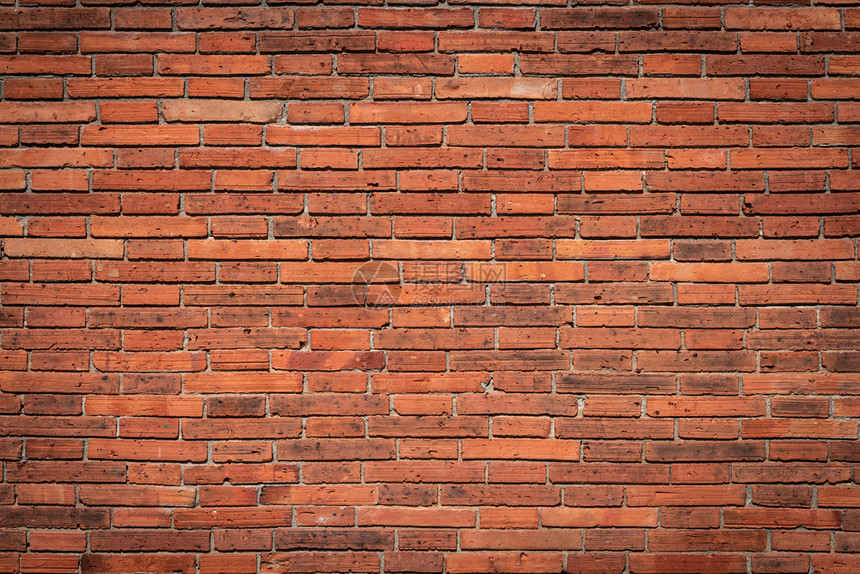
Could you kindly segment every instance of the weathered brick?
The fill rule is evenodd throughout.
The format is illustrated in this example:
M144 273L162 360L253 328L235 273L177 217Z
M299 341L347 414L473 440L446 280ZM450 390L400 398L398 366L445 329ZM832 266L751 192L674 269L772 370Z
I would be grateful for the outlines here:
M0 282L0 458L5 464L0 485L0 570L28 572L292 572L528 572L631 573L856 572L860 515L856 493L858 389L858 134L859 9L844 5L608 5L566 6L562 0L516 0L507 4L423 6L365 0L322 6L243 2L235 6L16 7L0 1L0 67L6 124L0 126Z

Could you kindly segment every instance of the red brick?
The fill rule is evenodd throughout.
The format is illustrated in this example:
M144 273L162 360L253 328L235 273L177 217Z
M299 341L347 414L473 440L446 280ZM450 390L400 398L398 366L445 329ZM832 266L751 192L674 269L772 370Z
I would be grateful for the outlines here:
M271 78L273 77L254 78L249 81L250 97L257 98L323 99L336 98L360 99L368 94L369 84L367 80L362 78L306 78L299 76Z
M56 83L58 79L26 79L8 78L6 82L5 94L8 99L20 99L24 100L33 99L62 99L62 82Z
M180 488L145 486L129 486L115 485L111 486L99 485L82 485L79 495L82 502L89 506L107 506L124 505L145 506L190 506L194 504L195 491L190 488ZM106 551L109 548L98 548Z
M481 31L467 32L454 32L444 31L439 33L438 44L439 51L446 52L460 51L465 52L481 52L494 51L505 52L509 51L530 52L552 52L553 34L545 32L485 32Z
M698 52L702 51L715 52L735 52L737 44L737 34L727 32L667 30L665 31L621 31L618 35L618 44L619 52Z
M841 516L837 511L810 509L781 509L777 510L748 508L750 509L727 509L724 514L725 525L729 528L748 527L795 527L804 526L808 528L838 528L841 524Z
M291 28L293 24L293 11L280 8L267 9L248 7L241 8L214 8L210 9L182 8L177 11L177 20L180 29L194 29L198 30L217 29L272 28Z
M513 74L514 60L511 55L501 54L497 55L479 54L465 54L457 57L458 72L466 74Z
M92 553L84 556L81 560L81 568L86 571L95 571L118 574L136 568L163 570L188 574L194 571L195 563L193 555L181 554L153 554L147 555L125 554L104 554Z
M756 123L795 123L818 122L831 122L834 118L833 108L829 105L818 103L732 103L728 102L718 104L717 117L722 122L733 123L737 122Z
M261 562L265 570L280 569L285 563L289 565L291 570L295 572L313 572L323 559L332 569L357 572L374 572L378 570L380 559L376 552L355 552L321 553L309 552L307 553L288 553L284 554L278 553L261 554Z
M92 62L90 57L84 56L0 56L0 71L5 74L48 74L52 75L63 74L86 75L90 74ZM40 51L44 50L44 46L40 41L34 51ZM65 49L72 50L67 42ZM53 46L47 49L53 51Z
M632 99L671 98L676 94L682 93L692 99L723 100L738 100L744 98L744 85L742 81L717 79L713 78L699 79L652 79L634 79L626 81L628 97Z
M726 29L772 30L839 29L841 24L838 11L834 9L815 10L807 8L777 9L773 8L749 8L731 7L726 10Z
M179 97L183 95L183 82L177 78L144 78L136 77L130 78L110 77L104 79L98 78L70 79L67 84L67 92L70 97L76 98L111 97L115 98L128 97ZM101 126L92 126L95 131L101 130Z
M475 526L475 514L474 510L460 509L432 508L393 508L365 508L359 509L357 519L359 525L370 526L415 526L419 527L447 525L466 527Z
M282 104L275 102L226 102L214 100L165 101L162 105L162 114L165 120L171 122L179 121L184 122L231 122L270 123L276 121L282 111Z
M193 126L87 126L93 129L84 128L81 143L85 145L124 145L127 141L145 142L149 145L159 146L166 145L197 145L199 141L199 129Z
M115 11L115 25L117 29L169 29L172 27L171 22L171 12L167 9L159 9L153 10L133 9L120 9Z
M542 27L547 29L592 28L621 28L625 29L648 28L657 27L657 10L649 7L644 7L627 10L623 8L607 7L600 8L570 9L541 9L541 16Z
M384 54L343 54L338 59L338 72L345 74L370 73L395 74L426 73L436 75L447 75L453 72L454 66L454 59L450 56L431 54L426 55L420 54L389 55Z
M433 51L435 43L435 34L431 31L401 31L379 30L377 37L377 50L381 52L398 52L402 53L415 52L429 52Z
M610 117L614 123L620 120L632 123L647 123L651 121L652 112L651 105L643 102L535 102L534 107L535 122L552 122L556 121L575 122L605 122Z
M94 459L129 460L190 461L202 462L206 459L205 445L201 443L178 443L174 441L141 440L90 439L89 456Z
M500 98L508 99L512 98L531 99L555 99L557 95L557 84L555 80L535 79L478 78L464 78L459 80L455 79L451 80L437 81L435 91L436 97L440 99Z
M80 47L82 53L104 52L122 52L126 53L162 51L167 52L194 52L195 40L194 35L187 33L149 32L81 32L80 37ZM162 57L169 59L170 55Z
M28 52L39 53L75 53L77 45L77 39L75 33L63 32L22 32L18 34L19 51L24 53Z

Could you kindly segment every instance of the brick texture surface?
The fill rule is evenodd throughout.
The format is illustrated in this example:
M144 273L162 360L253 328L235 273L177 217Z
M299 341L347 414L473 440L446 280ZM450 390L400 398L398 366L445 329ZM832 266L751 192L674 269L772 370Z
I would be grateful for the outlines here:
M330 573L855 574L860 571L860 310L860 12L856 0L713 2L521 0L333 0L325 3L242 0L0 0L0 573Z

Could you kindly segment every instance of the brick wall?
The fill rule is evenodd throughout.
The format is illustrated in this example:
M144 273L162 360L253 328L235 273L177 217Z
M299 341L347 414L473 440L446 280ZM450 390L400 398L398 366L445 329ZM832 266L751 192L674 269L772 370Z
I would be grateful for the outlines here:
M564 0L533 0L430 6L421 1L242 6L155 0L148 3L39 1L23 8L0 0L0 242L0 465L0 572L241 574L262 572L831 573L860 573L858 280L860 221L860 9L854 0L826 0L810 5L629 4L566 7Z

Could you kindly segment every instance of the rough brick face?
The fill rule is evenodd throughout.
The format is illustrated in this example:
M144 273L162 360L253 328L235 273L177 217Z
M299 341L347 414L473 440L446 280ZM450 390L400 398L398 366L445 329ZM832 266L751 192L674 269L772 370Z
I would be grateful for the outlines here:
M860 11L850 1L729 3L581 3L552 0L282 2L86 2L0 1L0 572L233 574L339 572L659 574L860 573L860 312L858 308L860 207Z

